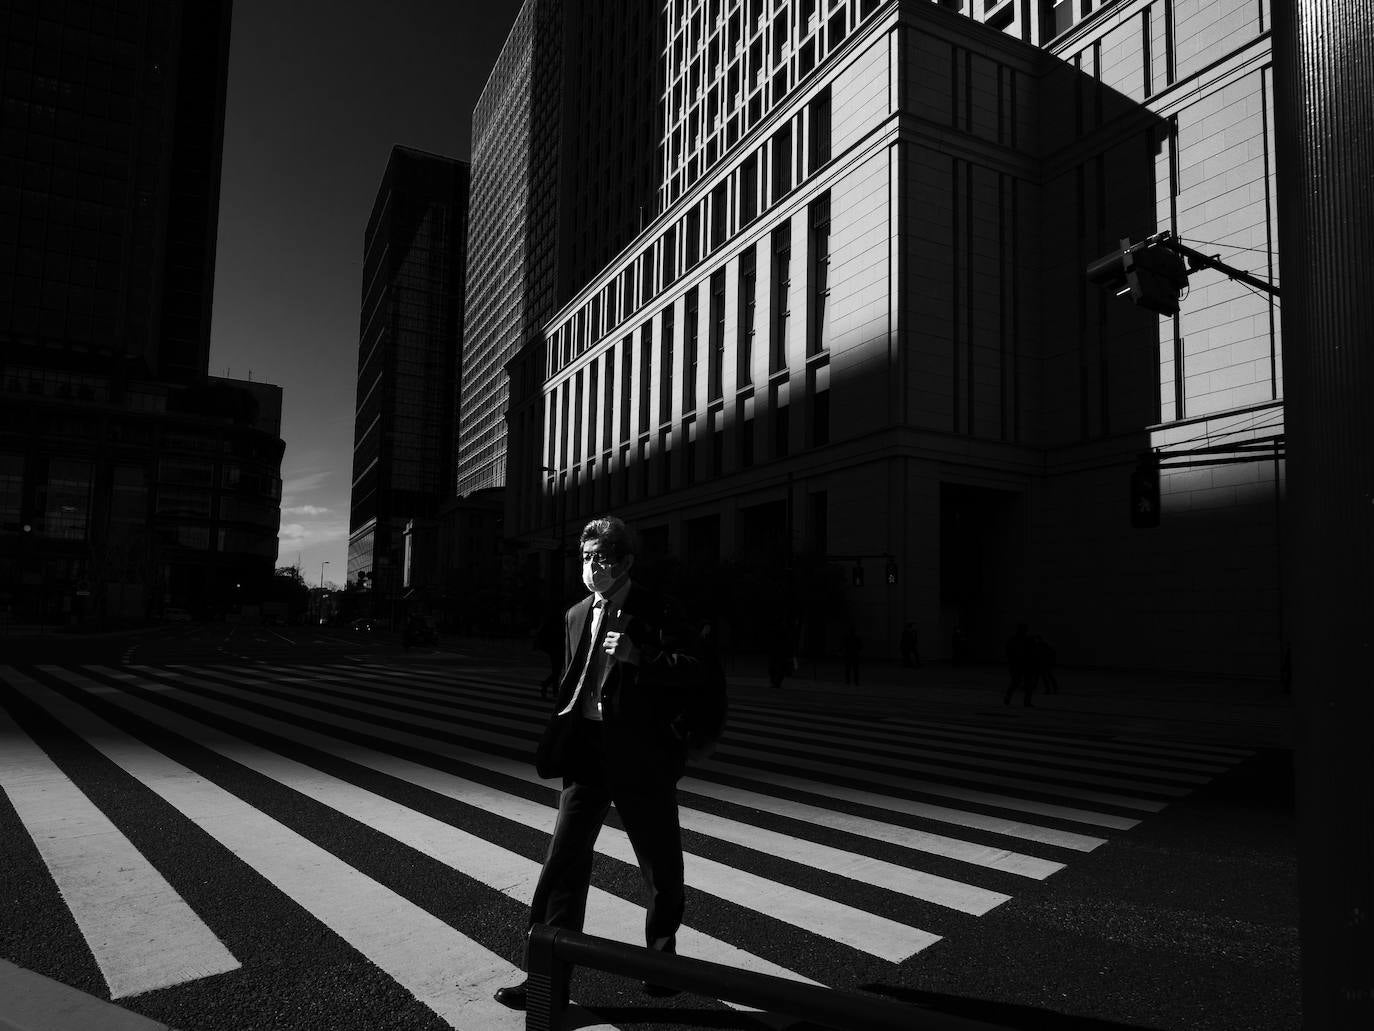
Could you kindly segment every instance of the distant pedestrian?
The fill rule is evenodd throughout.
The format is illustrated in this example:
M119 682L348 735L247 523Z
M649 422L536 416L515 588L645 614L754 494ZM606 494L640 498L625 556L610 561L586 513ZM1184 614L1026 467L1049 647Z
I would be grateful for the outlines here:
M1055 675L1056 655L1055 650L1043 636L1037 635L1033 638L1033 655L1034 675L1037 679L1045 694L1058 694L1058 689L1057 679Z
M781 688L783 680L796 671L797 663L798 630L795 618L779 617L771 628L768 644L768 672L770 685L776 689Z
M960 626L956 623L951 633L951 665L955 667L960 666L964 658L965 648L966 643Z
M919 668L922 664L919 653L918 633L914 622L907 621L900 637L900 644L903 666L909 668Z
M852 621L847 627L842 642L842 647L844 670L844 680L846 684L852 683L857 687L859 683L859 676L860 654L862 646L862 640Z
M1004 697L1004 704L1010 704L1013 695L1018 691L1024 692L1023 706L1032 706L1031 696L1035 685L1035 653L1034 644L1028 632L1027 624L1020 623L1014 635L1008 640L1006 648L1006 658L1008 670L1008 684Z

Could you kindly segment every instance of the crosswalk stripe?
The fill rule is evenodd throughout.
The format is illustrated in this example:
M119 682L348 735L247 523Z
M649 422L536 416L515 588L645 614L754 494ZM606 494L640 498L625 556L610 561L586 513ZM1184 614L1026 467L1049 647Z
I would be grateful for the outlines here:
M347 814L452 866L454 856L464 856L462 871L493 886L506 883L506 870L470 870L471 857L497 849L462 832L460 839L430 852L429 841L445 837L448 825L291 760L136 698L122 696L115 701L150 721L173 730ZM689 883L710 886L700 889L735 904L754 909L889 961L900 962L938 940L938 936L688 853ZM399 759L390 759L381 771L536 830L551 832L555 808ZM354 762L379 768L380 754L353 744L341 749L332 739L288 726L290 738ZM597 850L633 867L638 864L626 834L614 827L605 827L598 839ZM230 712L234 720L263 729L268 721L245 712ZM419 825L425 833L417 835L411 825ZM70 674L57 674L72 683Z
M1105 843L1105 839L1014 820L924 803L899 799L901 811L934 820L1081 851L1088 851ZM466 738L527 750L530 746L530 738L481 729L468 723L456 728L451 708L424 703L411 703L413 707L450 715L447 720L407 713L405 718L410 725L427 727L445 733L460 732ZM848 766L819 763L788 755L785 760L793 768L804 768L911 790L909 778L891 776L868 769L860 771ZM348 707L353 711L370 713L385 717L394 715L394 710L366 701L352 700ZM733 772L769 783L777 783L774 774L750 766L736 768ZM339 691L325 692L307 686L299 689L303 694L340 705ZM529 730L529 718L516 720L499 717L483 717L484 722ZM894 808L891 797L864 792L865 804L871 807ZM699 769L719 769L718 760L713 760ZM715 755L738 754L722 747ZM233 675L217 671L216 676L233 679ZM345 688L343 694L367 693Z
M1145 782L1138 779L1106 776L1076 771L1052 769L1042 766L971 756L923 748L920 753L925 757L945 761L940 768L946 776L957 779L965 772L963 764L1022 775L1022 783L1028 783L1033 778L1060 777L1103 787L1143 790L1156 794L1179 796L1186 794L1192 789ZM789 750L805 746L811 754L846 760L855 758L853 749L830 746L818 743L801 744L782 740L772 736L732 728L730 740L750 742L759 748L771 753L787 754ZM932 763L904 761L894 764L899 769L928 770ZM1052 782L1048 788L1042 779L1036 787L1027 786L1027 790L1046 790L1053 793L1055 786ZM835 739L832 735L807 734L816 742Z
M934 725L925 721L908 721L902 729L889 729L889 722L862 724L849 718L834 722L872 741L900 743L931 742L948 747L973 747L990 749L993 754L1036 758L1047 755L1066 761L1070 759L1082 762L1086 768L1121 770L1140 765L1143 771L1172 770L1195 774L1218 774L1229 768L1227 764L1178 759L1174 757L1136 754L1124 749L1108 750L1066 740L1062 735L1027 735L1015 739L963 728ZM736 707L733 715L746 717L742 721L755 728L789 732L794 728L804 729L813 725L813 721L795 714L763 711L755 707L745 710Z
M930 763L907 761L906 770L950 777L962 781L1012 787L1023 791L1147 812L1160 812L1168 803L1159 799L1148 799L1045 781ZM901 786L909 790L995 807L1118 829L1126 829L1137 824L1138 820L953 785L930 779L909 778ZM756 752L732 749L732 742L739 737L734 720L715 754L752 758ZM489 703L528 718L528 705L491 698ZM455 683L481 688L484 684L458 678ZM349 678L345 670L327 674L332 679ZM794 766L801 760L789 754L785 761ZM1166 788L1162 793L1186 794L1184 790ZM407 690L388 679L387 684L394 690ZM816 768L822 772L837 772L838 767ZM861 746L853 749L854 754L866 754ZM826 721L818 716L812 723L823 725ZM316 681L301 679L310 685Z
M812 841L804 840L680 805L683 828L806 865L967 913L982 915L1009 898L1004 894L886 863ZM503 775L554 790L546 780L540 779L528 761L514 760L405 733L388 731L387 738L478 766ZM756 808L777 810L787 800L755 795ZM680 792L710 794L699 789L699 781L687 776L679 782Z
M0 706L0 784L32 840L89 948L114 1000L235 970L241 964L168 882Z
M524 1018L490 999L495 988L519 976L516 968L396 893L361 874L331 854L225 790L128 735L86 709L21 674L5 673L23 695L40 705L226 847L457 1029L522 1029Z
M1041 879L1063 868L1063 864L1026 855L1005 849L974 843L794 801L786 797L772 796L706 780L688 775L678 783L682 792L717 798L750 808L772 811L806 823L829 827L852 834L994 870ZM414 744L426 750L452 757L542 785L548 783L538 778L528 761L511 761L423 737L378 728L375 724L339 717L340 725L364 728L367 732ZM935 894L917 894L925 900L945 905L952 904ZM300 713L312 713L311 718L333 720L330 716L300 706ZM775 847L770 838L766 846L760 850L771 851Z
M1002 893L900 867L810 841L801 841L769 830L680 806L682 825L690 830L748 847L765 854L781 856L808 867L828 870L840 875L963 912L980 915L1009 898ZM552 795L557 789L537 775L528 761L514 760L345 717L332 717L329 722L346 729L364 732L374 737L449 758L539 786ZM320 749L329 748L329 741L292 723L282 725ZM509 795L499 794L474 803L487 811L502 811L491 807L509 805ZM283 712L310 713L306 707L279 702L269 704ZM208 689L233 697L243 697L243 692L207 684ZM739 902L751 908L757 908L756 898L745 893ZM350 743L339 755L350 759L358 746ZM469 793L484 790L481 786L461 782ZM715 883L719 873L698 879L698 883ZM680 783L681 790L692 791L689 782ZM233 718L240 719L238 707L231 707ZM213 702L204 698L199 703L209 707Z

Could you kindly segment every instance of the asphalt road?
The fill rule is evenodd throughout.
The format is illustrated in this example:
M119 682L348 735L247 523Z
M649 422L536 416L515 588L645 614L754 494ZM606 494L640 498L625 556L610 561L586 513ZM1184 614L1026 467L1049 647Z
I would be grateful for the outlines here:
M0 640L0 696L7 719L0 771L9 770L0 804L0 957L109 1000L111 970L129 967L127 935L101 935L74 884L96 883L95 900L143 897L111 873L112 842L128 847L185 907L151 937L199 924L221 945L216 972L166 973L152 960L127 977L169 981L116 1001L184 1031L500 1027L488 989L511 978L521 953L526 896L548 840L555 791L523 774L541 718L538 655L492 645L402 650L391 637L331 630L184 624L120 638ZM1299 1028L1295 829L1290 752L1143 734L970 710L945 716L847 714L752 690L734 694L730 733L719 754L681 785L693 936L681 950L1015 1027L1244 1029ZM753 1027L754 1019L696 995L653 1001L613 975L581 970L573 995L602 1023L625 1027ZM639 876L611 820L595 867L589 931L637 941ZM70 835L60 876L48 854L72 823L41 824L49 810L76 820L78 795L110 826L105 834ZM43 800L28 795L37 766L48 771Z

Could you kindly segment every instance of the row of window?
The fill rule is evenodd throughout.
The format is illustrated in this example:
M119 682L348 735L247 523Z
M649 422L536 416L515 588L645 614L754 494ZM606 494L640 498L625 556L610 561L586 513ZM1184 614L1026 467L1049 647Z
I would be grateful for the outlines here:
M734 172L663 232L550 334L546 374L550 377L581 354L709 255L724 246L730 238L788 195L806 177L831 160L831 102L828 88L817 95L803 112L784 123L763 146L749 155Z
M823 5L814 0L803 0L789 11L783 3L770 19L764 10L747 11L737 6L724 22L714 13L704 35L700 28L680 36L670 48L669 81L663 102L667 114L663 151L666 156L664 203L671 203L711 168L720 157L782 101L795 86L815 70L878 5L876 0L837 0ZM745 13L743 34L740 28L741 12ZM684 52L683 40L692 41Z
M770 405L761 423L751 402L737 409L738 426L732 432L721 409L713 409L706 420L688 419L677 426L641 436L635 445L624 444L546 479L541 517L548 526L561 519L584 517L611 508L655 497L733 472L749 470L762 460L786 458L795 448L793 407L788 403L786 383L778 383L770 391ZM803 403L801 447L812 448L826 445L830 439L830 397L827 378L811 376Z
M727 330L726 269L716 270L705 284L694 285L679 299L566 380L549 396L545 429L546 469L581 468L585 456L593 469L595 456L627 451L639 440L642 461L647 459L649 439L657 425L660 453L671 450L674 427L679 426L689 452L693 450L698 420L698 390L704 374L705 422L714 431L722 418L727 366L733 356L737 408L746 424L741 433L739 466L752 465L754 436L746 421L752 417L758 298L758 245L746 249L729 271L737 277L737 321L733 334ZM791 220L780 225L767 239L771 298L768 333L767 387L777 422L771 439L775 458L788 453L788 415L776 415L786 408L792 356L803 356L807 367L811 444L827 443L829 436L828 401L815 400L828 389L827 352L831 336L830 275L830 199L827 193L813 202L808 211L806 257L811 269L804 305L808 316L802 353L794 351L795 319ZM684 483L693 483L697 462L687 459ZM708 476L724 467L713 459L707 465ZM722 438L713 437L712 455L724 447ZM679 313L683 322L679 345L677 333ZM653 418L656 395L658 419Z

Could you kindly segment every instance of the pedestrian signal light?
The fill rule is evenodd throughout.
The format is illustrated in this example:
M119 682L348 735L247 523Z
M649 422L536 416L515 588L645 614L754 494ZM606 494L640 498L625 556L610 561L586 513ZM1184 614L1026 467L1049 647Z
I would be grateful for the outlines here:
M1159 472L1157 456L1151 453L1141 456L1136 470L1131 474L1130 485L1131 525L1136 528L1151 528L1159 526L1160 512Z
M1133 245L1129 238L1122 238L1118 249L1092 262L1085 271L1089 281L1111 290L1118 296L1130 296L1133 304L1164 315L1178 314L1179 309L1179 294L1187 285L1187 270L1182 258L1158 239L1151 239Z
M864 584L864 571L861 564L856 563L853 567L851 573L851 579L853 587L862 587Z
M890 585L894 585L898 583L898 566L896 560L888 557L886 564L886 582Z

